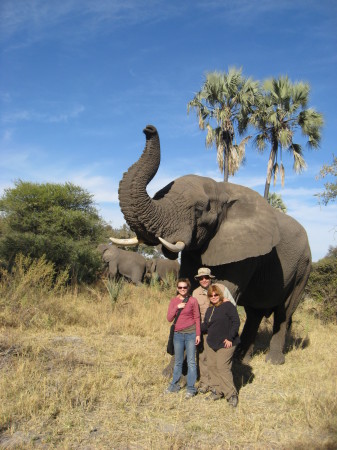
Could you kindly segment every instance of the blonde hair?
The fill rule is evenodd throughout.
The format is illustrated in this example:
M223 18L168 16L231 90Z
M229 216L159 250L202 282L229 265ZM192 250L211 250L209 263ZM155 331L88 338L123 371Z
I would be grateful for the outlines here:
M207 295L209 299L213 293L219 295L219 300L215 306L219 306L222 302L223 304L224 296L222 291L218 286L214 285L211 285L208 290Z

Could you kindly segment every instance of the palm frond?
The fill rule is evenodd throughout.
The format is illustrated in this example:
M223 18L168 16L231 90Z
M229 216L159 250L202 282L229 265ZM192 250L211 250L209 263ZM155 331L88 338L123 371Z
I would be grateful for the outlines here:
M281 186L284 187L285 177L285 170L282 162L280 165L280 172L281 182Z
M208 123L206 127L207 131L206 140L205 145L206 143L206 148L210 148L216 141L216 133L213 129Z
M293 153L294 161L293 168L296 173L300 173L304 170L306 169L307 165L302 155L302 149L300 145L298 144L293 144L291 147Z
M277 177L279 170L279 166L277 162L276 162L273 167L272 174L273 172L273 182L274 186L276 185Z

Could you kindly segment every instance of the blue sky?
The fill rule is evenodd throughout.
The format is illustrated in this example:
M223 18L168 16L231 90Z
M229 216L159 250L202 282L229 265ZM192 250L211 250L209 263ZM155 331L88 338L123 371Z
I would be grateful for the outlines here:
M42 0L1 0L0 9L0 195L18 179L34 182L72 182L86 189L92 194L102 217L115 228L125 223L118 204L118 185L123 173L141 154L145 141L142 131L147 124L156 125L161 139L162 157L160 169L147 189L151 195L173 179L185 174L194 173L222 180L216 161L215 149L205 149L205 133L199 130L195 113L187 114L187 104L201 87L206 71L225 71L231 66L242 67L244 74L259 80L287 74L292 81L305 80L311 85L310 105L324 114L325 122L320 151L306 151L307 170L299 176L293 173L291 156L284 153L283 162L286 171L285 186L281 187L280 180L270 190L281 194L290 214L307 229L314 262L323 257L327 252L329 245L337 246L337 205L319 206L314 194L322 191L325 181L316 179L322 164L332 164L332 155L336 153L337 105L337 2L333 0L187 0L63 0L58 2ZM263 194L268 154L259 154L249 143L246 149L246 165L229 181L247 186ZM298 136L297 141L304 144L302 137Z

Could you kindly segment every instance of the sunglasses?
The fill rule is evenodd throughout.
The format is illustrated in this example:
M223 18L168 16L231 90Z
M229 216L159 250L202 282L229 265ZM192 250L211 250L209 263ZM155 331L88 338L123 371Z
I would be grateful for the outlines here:
M200 280L204 280L202 279L208 280L211 278L208 276L202 276L198 277L199 279Z
M188 286L178 286L177 289L188 289Z
M212 298L219 297L219 294L215 294L208 297Z

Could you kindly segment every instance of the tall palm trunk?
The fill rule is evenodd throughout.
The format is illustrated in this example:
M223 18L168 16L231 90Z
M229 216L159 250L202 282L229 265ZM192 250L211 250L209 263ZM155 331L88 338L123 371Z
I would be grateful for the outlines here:
M272 147L269 158L267 169L267 174L264 193L264 198L268 201L268 197L273 169L277 152L278 147L278 143L277 138L273 139Z
M229 124L228 122L226 131L223 132L224 150L224 165L223 169L224 173L224 181L228 183L229 173L229 163L230 153L232 148L232 144L234 135L234 131L232 126L230 122Z

